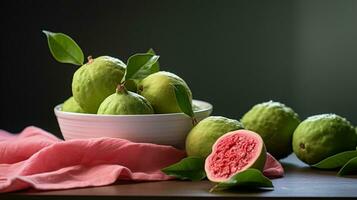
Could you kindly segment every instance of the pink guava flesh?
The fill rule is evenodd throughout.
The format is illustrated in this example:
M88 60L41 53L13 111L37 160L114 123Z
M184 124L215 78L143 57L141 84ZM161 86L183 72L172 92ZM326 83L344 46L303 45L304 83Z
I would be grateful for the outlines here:
M258 159L261 154L264 147L263 141L260 136L253 132L245 130L239 130L228 133L219 138L213 146L211 155L207 157L205 167L206 171L209 171L208 176L209 179L219 181L228 179L235 174L244 170L251 167Z

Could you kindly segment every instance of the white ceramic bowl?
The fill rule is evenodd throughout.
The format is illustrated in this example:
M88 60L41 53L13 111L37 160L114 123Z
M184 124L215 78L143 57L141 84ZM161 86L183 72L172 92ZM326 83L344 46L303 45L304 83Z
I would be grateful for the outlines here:
M192 127L192 123L190 118L182 113L159 114L141 115L102 115L90 114L74 113L61 111L62 104L55 106L54 111L56 116L63 136L65 140L89 138L110 137L126 139L135 142L143 142L170 145L180 148L184 148L184 145L186 136ZM211 114L213 108L212 105L206 102L197 100L192 101L201 108L194 112L197 119L199 121L207 117Z

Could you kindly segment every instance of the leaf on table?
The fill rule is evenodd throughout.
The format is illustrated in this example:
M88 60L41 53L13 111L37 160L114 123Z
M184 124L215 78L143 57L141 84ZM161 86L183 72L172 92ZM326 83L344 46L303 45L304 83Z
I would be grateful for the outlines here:
M75 41L70 37L69 36L62 33L55 33L48 31L43 30L43 33L46 35L48 43L49 48L52 55L57 61L63 63L67 63L77 65L83 65L84 60L84 56L82 51L81 49Z
M151 74L159 71L159 66L154 64L158 61L159 57L158 55L154 55L150 53L141 53L139 54L135 54L129 58L127 62L127 66L122 82L132 79L135 80L142 79Z
M353 157L355 158L350 159L340 170L338 173L339 177L340 176L348 175L357 174L357 157Z
M204 168L205 159L201 157L187 157L176 163L161 170L165 173L170 176L173 176L179 179L183 180L187 180L198 181L203 179L207 176L206 175Z
M357 150L352 150L354 151L347 151L339 153L335 155L329 157L315 164L311 166L317 168L322 169L334 169L339 168L346 164L350 159L356 157L357 155Z
M247 187L252 188L259 188L257 189L264 188L272 188L274 187L270 179L264 176L261 171L260 171L256 169L248 169L244 171L237 174L233 176L228 180L224 182L221 182L216 185L210 189L210 192L213 192L225 190L238 188L242 187L247 188Z

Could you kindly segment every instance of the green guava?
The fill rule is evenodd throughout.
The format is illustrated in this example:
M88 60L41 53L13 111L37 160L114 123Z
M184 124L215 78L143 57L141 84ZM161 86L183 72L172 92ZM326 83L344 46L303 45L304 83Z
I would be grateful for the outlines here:
M147 114L153 114L154 112L153 108L152 107L148 101L143 97L133 92L127 91L124 86L120 85L119 85L115 93L107 97L101 104L98 110L98 114L119 115L124 115Z
M243 129L243 125L239 121L219 116L211 116L206 118L201 121L195 126L192 129L187 136L185 145L187 156L194 156L202 157L206 158L210 154L212 150L212 146L218 138L227 133L234 130Z
M341 152L355 149L357 144L357 136L354 127L346 119L334 114L321 114L319 115L311 116L299 124L295 131L293 135L293 150L297 157L304 162L310 165L317 163L326 158Z
M185 87L191 101L192 101L192 95L191 91L185 81L176 75L169 72L161 71L156 73L155 73L148 76L141 81L138 87L138 92L148 100L152 105L154 109L155 113L175 113L182 112L176 100L174 88L175 84L183 85Z
M62 107L62 111L67 112L84 113L86 113L84 109L82 109L78 103L77 103L73 97L73 96L69 98L63 103Z
M125 69L126 65L121 61L119 59L108 56L103 56L93 59L89 59L88 63L85 64L78 69L74 74L72 82L72 91L74 98L82 108L90 113L97 113L98 108L102 101L107 97L115 92L115 88L120 82L124 74Z
M259 169L257 170L263 171L267 155L265 146L263 140L260 135L254 132L247 130L237 130L225 134L216 140L212 148L212 153L206 158L205 163L205 169L207 177L210 181L217 182L221 182L229 180L233 176L238 173L250 168Z
M265 143L268 152L278 159L284 158L289 155L292 151L292 136L295 129L300 122L298 115L290 108L281 103L277 102L270 101L255 105L242 117L241 121L246 129L253 131L261 135Z

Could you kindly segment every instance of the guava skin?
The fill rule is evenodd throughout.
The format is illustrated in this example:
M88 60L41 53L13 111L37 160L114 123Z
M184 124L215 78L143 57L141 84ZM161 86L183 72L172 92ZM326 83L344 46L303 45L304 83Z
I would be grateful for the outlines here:
M74 74L72 82L72 91L74 98L82 108L90 113L97 113L98 108L101 103L105 98L114 93L117 86L120 82L124 74L125 69L126 65L118 59L108 56L102 56L89 61L78 69Z
M267 154L265 146L263 140L260 135L254 132L247 130L237 130L228 133L220 137L214 144L212 148L212 153L206 158L205 163L205 169L208 179L213 182L221 182L226 181L236 174L250 168L259 169L257 170L263 171L266 162Z
M119 90L113 94L107 97L101 104L98 110L98 114L119 115L125 115L148 114L153 114L154 112L153 108L152 107L148 101L143 97L142 96L132 92L128 91L125 90L127 89L121 89L121 91Z
M62 111L67 112L84 113L85 113L87 112L83 109L82 109L72 96L72 97L68 98L63 104L62 107Z
M176 75L169 72L161 71L150 75L143 79L138 86L138 90L139 94L145 97L152 105L154 109L155 113L177 113L182 112L176 100L176 97L173 85L178 84L182 85L185 87L191 102L192 100L192 95L191 91L186 83L183 79Z
M300 120L297 114L290 108L281 103L277 102L270 101L255 105L242 117L241 121L246 129L253 131L259 134L263 139L268 152L278 159L284 158L292 153L292 136L295 129L299 124Z
M293 136L293 150L297 157L302 161L310 165L315 164L328 157L344 151L355 150L357 143L357 138L355 130L353 126L346 119L334 114L322 114L318 115L312 116L303 121L296 129Z
M194 127L191 130L187 136L185 145L186 149L187 156L197 156L205 158L211 153L213 144L215 143L218 138L227 133L234 130L243 129L243 125L239 121L219 116L211 116L206 118L201 121Z

